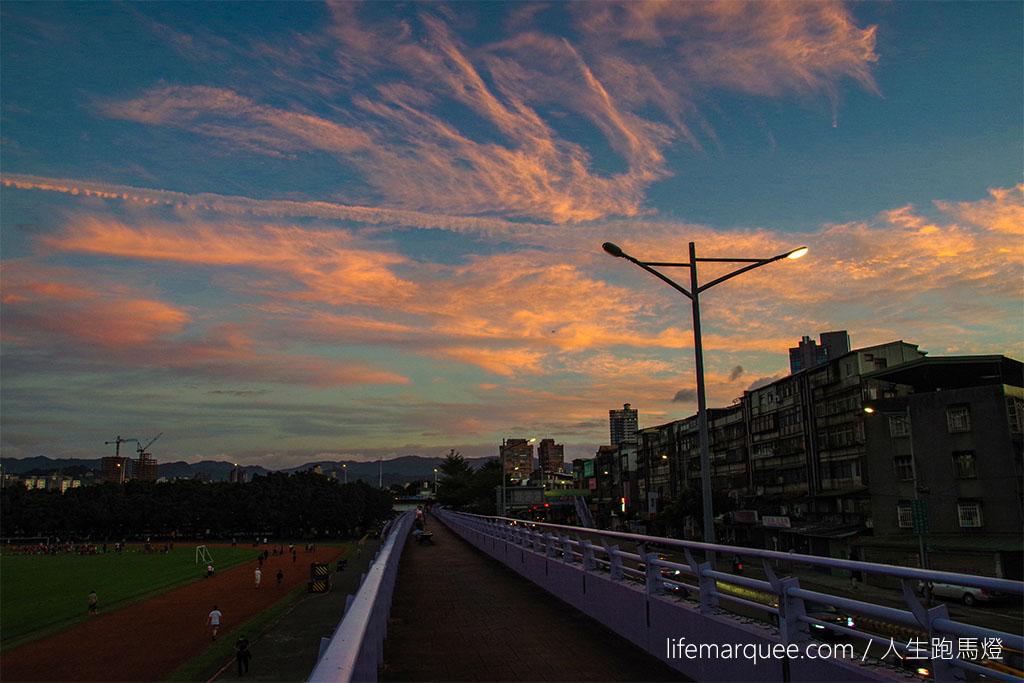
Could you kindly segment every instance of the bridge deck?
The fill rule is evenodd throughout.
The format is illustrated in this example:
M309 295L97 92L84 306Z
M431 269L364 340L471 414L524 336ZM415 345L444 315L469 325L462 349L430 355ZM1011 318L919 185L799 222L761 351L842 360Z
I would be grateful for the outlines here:
M410 539L400 560L384 655L385 666L380 672L380 681L683 681L681 674L483 554L447 529L439 520L428 516L426 528L433 533L433 545L419 545Z

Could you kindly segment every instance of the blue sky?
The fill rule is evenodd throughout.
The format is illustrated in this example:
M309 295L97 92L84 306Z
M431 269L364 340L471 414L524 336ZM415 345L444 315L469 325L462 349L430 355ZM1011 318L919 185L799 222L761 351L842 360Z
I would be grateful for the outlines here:
M805 335L847 328L856 347L903 339L934 355L1001 353L1021 358L1023 5L1015 2L811 3L186 3L3 3L0 247L2 251L2 455L99 457L112 437L164 434L153 454L160 460L222 458L281 468L320 458L373 459L408 454L494 455L502 437L555 438L571 457L586 457L607 440L607 410L631 402L646 426L693 414L694 401L673 399L693 387L692 335L686 299L599 248L611 240L643 260L682 260L692 240L702 256L767 257L807 243L808 257L759 269L709 292L702 301L709 405L726 405L755 383L787 373L787 349Z

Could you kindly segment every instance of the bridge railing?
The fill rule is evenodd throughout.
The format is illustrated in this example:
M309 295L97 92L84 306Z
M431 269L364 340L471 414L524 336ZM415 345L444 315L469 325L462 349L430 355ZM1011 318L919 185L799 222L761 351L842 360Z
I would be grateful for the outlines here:
M867 669L886 679L896 672L868 653L874 642L884 647L886 652L929 672L937 680L963 680L967 672L996 680L1017 681L1019 676L979 664L978 645L983 643L992 660L999 660L1002 650L1024 652L1024 636L952 620L946 605L925 606L916 591L930 582L972 587L1016 597L1018 604L1024 594L1024 582L1002 579L690 541L502 518L467 515L444 510L436 512L453 530L545 588L597 618L603 610L588 603L586 578L582 578L583 596L574 585L579 579L563 576L566 568L642 595L644 603L603 590L590 592L617 605L632 605L646 610L646 625L635 622L643 636L624 628L620 634L663 656L662 644L651 637L651 605L675 605L708 619L733 618L762 630L760 634L746 633L754 642L764 638L784 645L808 643L812 633L837 635L857 640L864 652L859 664L862 673ZM837 569L900 580L904 610L800 587L800 577L783 573L792 572L796 564L811 568ZM765 579L721 572L705 559L710 553L742 558L743 562L759 561ZM681 660L668 662L688 675L707 680L700 671ZM682 554L681 562L660 557L662 551ZM810 678L826 673L820 669L803 669ZM767 620L761 625L743 613L755 613ZM787 679L793 672L785 661L780 674ZM637 552L620 549L618 542L634 544ZM736 630L712 631L738 637Z
M413 522L413 512L407 512L390 522L382 531L383 542L368 570L363 576L357 594L348 596L343 617L333 636L322 640L318 662L307 680L318 683L339 683L351 681L376 681L378 666L383 662L383 647L399 560Z

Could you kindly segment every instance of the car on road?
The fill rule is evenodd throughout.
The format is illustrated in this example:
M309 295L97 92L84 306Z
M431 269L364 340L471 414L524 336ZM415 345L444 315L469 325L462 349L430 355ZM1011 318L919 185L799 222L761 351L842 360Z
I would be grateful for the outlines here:
M817 603L806 602L805 607L805 615L809 618L825 623L852 629L856 627L854 618L837 610L834 606ZM845 636L846 634L830 629L820 624L809 623L810 631L814 637L824 639L840 638Z
M934 597L958 600L962 601L964 605L971 606L979 602L992 602L1004 600L1008 598L1006 594L979 588L954 584L932 582L930 586ZM927 597L928 593L926 582L918 582L918 591L923 597Z

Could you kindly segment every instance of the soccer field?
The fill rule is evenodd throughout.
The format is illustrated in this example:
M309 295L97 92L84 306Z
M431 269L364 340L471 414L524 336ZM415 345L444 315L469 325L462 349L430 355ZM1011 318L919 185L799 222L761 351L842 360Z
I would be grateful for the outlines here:
M92 589L98 593L101 612L149 597L202 578L206 564L196 564L196 545L179 545L167 553L142 553L139 546L128 546L123 552L92 555L63 553L56 555L3 555L0 559L0 649L5 650L87 619L87 596ZM257 549L248 547L209 547L217 571L256 559Z

